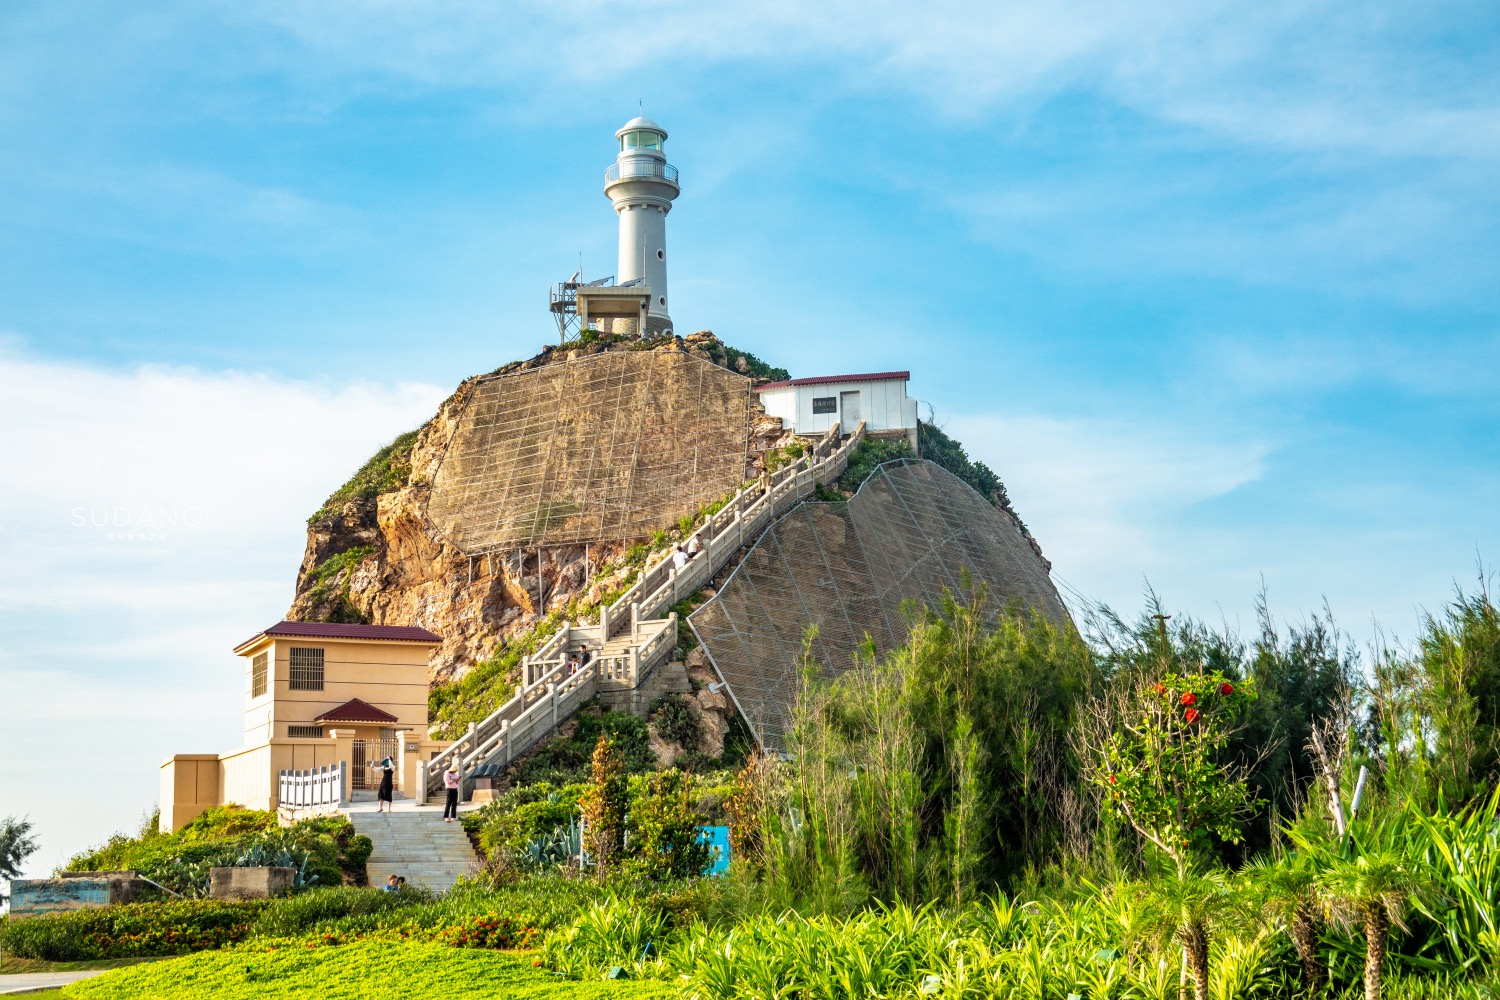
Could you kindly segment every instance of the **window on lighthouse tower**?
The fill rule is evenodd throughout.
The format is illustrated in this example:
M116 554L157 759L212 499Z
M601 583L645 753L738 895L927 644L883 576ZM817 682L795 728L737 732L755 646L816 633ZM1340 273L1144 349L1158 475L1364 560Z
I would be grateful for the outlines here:
M625 133L622 140L622 149L642 149L661 150L662 134L653 131L645 130L638 130Z

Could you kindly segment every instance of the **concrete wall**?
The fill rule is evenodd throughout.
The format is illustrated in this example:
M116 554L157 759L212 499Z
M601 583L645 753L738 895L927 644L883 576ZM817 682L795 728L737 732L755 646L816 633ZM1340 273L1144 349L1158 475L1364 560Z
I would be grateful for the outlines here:
M272 746L268 745L243 749L221 756L221 802L234 803L253 809L271 810L275 808L275 790L272 767Z
M99 877L73 877L54 879L16 880L11 882L11 919L18 919L52 913L132 902L146 889L148 883L130 876L134 873L98 873Z
M219 900L266 899L288 894L292 889L295 869L288 867L215 867L210 869L210 899Z
M177 754L160 765L159 828L164 832L169 832L185 825L205 810L222 802L220 791L221 767L219 754Z
M904 381L897 379L876 381L858 381L785 386L757 393L768 415L782 418L784 425L803 435L826 433L835 423L840 423L842 431L852 431L861 418L869 431L900 430L914 431L917 427L917 401L906 396ZM845 419L842 393L859 392L859 419ZM830 397L837 400L833 413L813 413L813 399Z

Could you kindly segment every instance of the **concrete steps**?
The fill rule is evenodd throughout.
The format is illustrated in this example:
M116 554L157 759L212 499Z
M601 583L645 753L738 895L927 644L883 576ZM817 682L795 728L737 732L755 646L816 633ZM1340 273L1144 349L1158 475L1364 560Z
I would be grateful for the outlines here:
M383 813L363 811L351 812L349 816L357 832L372 838L373 850L367 864L367 877L371 886L383 886L391 874L405 876L409 884L425 886L435 891L447 892L459 877L473 870L481 862L460 823L444 823L438 810L410 808Z

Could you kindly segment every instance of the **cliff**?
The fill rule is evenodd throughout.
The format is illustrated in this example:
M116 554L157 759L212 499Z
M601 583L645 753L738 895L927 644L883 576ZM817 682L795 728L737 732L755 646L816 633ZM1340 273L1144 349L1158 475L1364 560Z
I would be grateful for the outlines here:
M484 375L465 380L426 423L382 448L309 519L307 542L288 619L421 625L445 638L432 660L431 675L435 683L461 679L475 664L494 658L498 649L569 609L580 614L606 594L626 587L651 544L620 542L551 545L471 558L434 530L426 514L435 476L469 398ZM489 376L528 371L575 358L616 351L682 351L759 381L786 377L786 373L725 345L706 330L681 340L629 341L602 336L546 349L531 359L503 366ZM746 476L753 477L784 436L779 420L769 418L753 407ZM667 523L652 541L665 545L674 526Z

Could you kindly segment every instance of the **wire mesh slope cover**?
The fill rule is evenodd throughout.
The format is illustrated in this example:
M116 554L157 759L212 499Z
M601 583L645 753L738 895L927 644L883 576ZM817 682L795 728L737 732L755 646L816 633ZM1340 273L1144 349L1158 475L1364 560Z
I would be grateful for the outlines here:
M798 692L798 662L808 624L819 628L811 653L830 672L843 673L867 635L881 651L904 642L908 628L900 606L905 600L934 603L945 588L958 593L963 569L990 586L990 607L998 612L1014 601L1062 622L1068 616L1044 565L1013 522L957 477L929 461L909 461L881 466L847 503L810 502L799 505L764 533L714 598L691 615L691 625L729 687L756 736L770 749L783 750L788 714Z
M459 421L434 479L428 510L430 521L458 550L471 554L531 544L638 538L647 535L733 490L745 480L752 380L674 348L670 350L601 353L493 378L477 386Z

